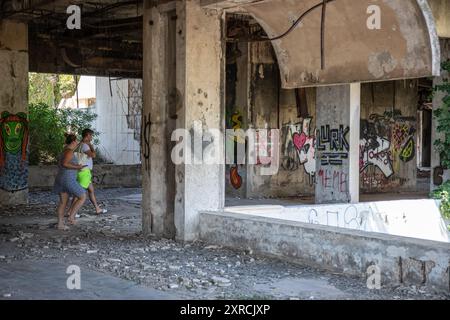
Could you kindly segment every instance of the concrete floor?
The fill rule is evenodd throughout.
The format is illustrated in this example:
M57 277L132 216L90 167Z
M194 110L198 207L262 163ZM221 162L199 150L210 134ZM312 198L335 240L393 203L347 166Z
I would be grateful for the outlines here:
M177 243L173 241L144 238L140 232L141 218L141 189L112 189L97 191L99 201L111 211L105 216L92 215L93 208L88 204L82 210L78 225L67 232L61 232L55 229L55 214L56 198L47 192L36 192L31 194L30 205L5 209L0 215L0 300L39 299L64 300L91 299L97 300L110 299L155 299L159 300L170 299L206 300L215 299L254 299L347 300L450 299L448 295L410 287L384 287L380 290L368 290L365 277L358 278L329 273L305 266L297 265L271 258L258 256L247 250L235 250L203 243ZM66 272L69 265L78 265L81 271L81 291L68 290L66 283L69 276Z
M68 266L72 265L70 262L66 263L47 261L42 261L24 260L6 264L0 264L0 300L10 298L17 300L134 300L177 300L181 299L175 293L166 293L146 287L136 285L134 282L128 281L109 275L90 270L87 268L81 268L80 277L81 290L69 290L67 286L67 281L70 274L66 273Z

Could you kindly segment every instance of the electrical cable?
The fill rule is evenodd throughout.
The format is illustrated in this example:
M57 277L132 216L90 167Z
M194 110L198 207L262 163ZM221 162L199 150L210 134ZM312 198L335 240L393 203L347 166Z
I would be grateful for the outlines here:
M303 19L316 9L323 6L331 2L337 1L335 0L321 0L323 1L315 5L306 11L302 14L300 16L287 31L282 34L281 35L270 38L265 38L253 40L248 41L250 42L273 41L279 40L285 37L293 31Z

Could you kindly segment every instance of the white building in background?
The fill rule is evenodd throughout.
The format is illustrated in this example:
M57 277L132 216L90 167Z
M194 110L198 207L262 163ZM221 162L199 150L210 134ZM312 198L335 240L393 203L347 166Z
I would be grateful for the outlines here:
M79 108L81 109L93 107L96 101L96 77L90 76L81 76L79 80L77 93L70 98L62 99L58 107L62 109L66 108L75 109Z
M93 77L81 76L78 86L78 103L76 93L72 98L64 99L60 104L59 108L76 108L85 109L90 108L92 112L96 113L98 116L94 124L94 129L100 133L99 139L100 143L97 147L102 158L108 162L118 165L129 165L140 164L140 133L142 102L142 81L125 79L121 80L117 80L101 77Z
M142 80L111 80L108 78L96 77L96 88L97 94L95 106L93 111L99 115L96 121L95 128L100 134L100 145L97 146L103 158L112 163L119 165L125 165L140 164L140 133L142 102Z

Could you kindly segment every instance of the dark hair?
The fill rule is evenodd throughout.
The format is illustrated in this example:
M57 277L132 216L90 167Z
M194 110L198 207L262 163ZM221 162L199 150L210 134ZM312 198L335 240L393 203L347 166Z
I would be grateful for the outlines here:
M86 138L85 137L90 134L93 135L94 133L94 131L90 129L84 129L82 132L82 138Z
M74 134L65 134L66 139L65 141L66 145L70 145L72 143L77 140L77 136Z

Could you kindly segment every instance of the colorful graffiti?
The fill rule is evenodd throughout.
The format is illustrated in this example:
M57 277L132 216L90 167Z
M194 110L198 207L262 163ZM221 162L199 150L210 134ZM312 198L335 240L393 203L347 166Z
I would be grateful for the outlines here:
M288 124L283 127L283 135L285 139L283 147L283 158L282 165L285 170L290 171L296 171L301 165L313 181L316 174L315 149L315 136L311 134L311 128L312 118L306 118L301 123L295 124Z
M7 112L2 112L0 119L0 189L10 192L15 192L23 190L28 187L28 169L27 162L28 144L29 136L27 115L25 113L11 114Z
M320 160L322 166L338 166L342 165L344 160L348 159L349 145L347 138L347 136L350 131L350 127L344 127L344 125L340 125L338 129L331 129L330 125L326 125L317 130L317 151L325 151L320 154Z
M239 172L239 168L238 164L245 162L245 154L238 154L239 146L246 143L245 138L239 135L227 137L226 142L226 153L228 159L233 159L233 164L230 168L229 175L230 184L234 189L239 190L242 186L243 182L243 178ZM243 117L241 111L236 108L227 118L227 129L239 130L243 130ZM244 158L238 158L243 156Z
M237 190L241 188L242 186L242 178L239 173L238 170L238 166L236 165L237 166L232 166L230 170L230 182L234 189L235 188Z
M395 173L400 170L401 163L407 163L413 160L416 152L414 118L401 117L401 113L397 112L394 116L388 113L384 115L372 114L368 120L362 120L361 125L360 154L360 165L361 177L363 186L373 188L380 188L387 184L390 180L394 181L398 184L404 183L404 179L393 179ZM378 172L372 168L378 169Z

